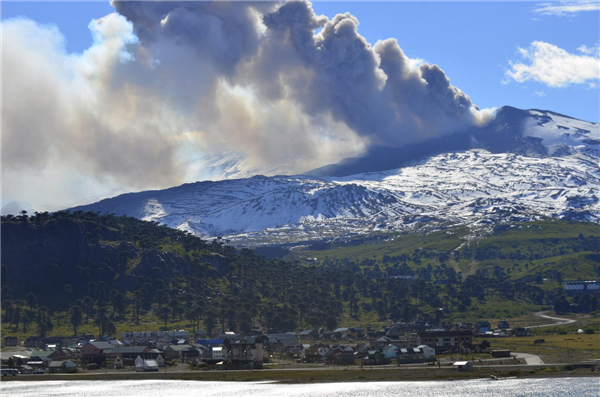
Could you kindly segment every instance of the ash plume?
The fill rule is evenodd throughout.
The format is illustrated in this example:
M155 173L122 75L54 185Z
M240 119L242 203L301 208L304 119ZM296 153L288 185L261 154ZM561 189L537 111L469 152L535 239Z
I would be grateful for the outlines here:
M162 188L190 180L185 167L191 160L210 154L233 151L244 154L246 168L273 173L297 173L364 152L371 145L401 146L483 123L490 113L479 110L465 93L454 87L440 66L416 63L406 56L394 38L371 44L358 33L359 20L347 12L330 18L316 15L309 2L196 2L112 1L115 13L89 23L95 43L82 54L67 54L63 35L54 27L40 25L24 18L2 22L4 38L3 170L4 198L27 200L40 186L49 191L47 197L55 206L68 195L81 197L124 186L130 189ZM33 184L22 184L24 174L33 178Z

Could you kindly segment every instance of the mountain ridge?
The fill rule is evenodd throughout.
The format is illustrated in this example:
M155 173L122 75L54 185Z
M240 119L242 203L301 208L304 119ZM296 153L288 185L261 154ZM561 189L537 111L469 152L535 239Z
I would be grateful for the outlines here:
M499 110L494 121L484 128L468 130L441 139L436 147L425 144L398 149L384 149L389 153L388 160L367 166L377 149L354 163L343 163L304 175L254 176L250 178L195 182L167 189L126 194L85 206L75 207L70 210L101 211L155 221L202 236L225 236L240 245L258 245L332 238L385 231L404 231L422 227L431 229L460 225L480 229L492 224L550 218L595 221L600 220L600 169L599 165L600 133L598 125L563 116L553 112L505 107ZM433 154L441 149L440 142L454 142L446 152ZM392 160L405 163L403 167L387 168ZM358 165L363 173L347 174ZM409 150L413 156L397 156Z

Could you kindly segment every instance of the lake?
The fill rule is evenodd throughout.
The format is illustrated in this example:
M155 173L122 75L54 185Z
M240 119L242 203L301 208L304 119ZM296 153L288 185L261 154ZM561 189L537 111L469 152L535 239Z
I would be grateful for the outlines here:
M298 384L293 385L264 382L219 382L154 380L124 381L27 381L1 382L0 391L3 396L38 396L117 397L157 397L178 396L193 397L197 396L226 397L236 396L241 397L252 396L269 397L292 396L331 397L446 397L479 397L600 397L600 378L554 378L552 379L510 379L498 381L488 380L395 382L333 383Z

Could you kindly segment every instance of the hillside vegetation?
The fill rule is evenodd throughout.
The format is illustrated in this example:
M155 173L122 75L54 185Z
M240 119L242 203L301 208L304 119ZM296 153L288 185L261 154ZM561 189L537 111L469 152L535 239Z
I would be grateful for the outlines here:
M573 222L541 222L525 224L477 241L464 241L466 231L460 228L421 235L383 236L379 243L311 247L319 250L296 251L287 260L267 259L248 249L237 250L218 238L209 242L180 231L133 218L77 211L2 217L2 330L5 335L87 333L114 334L121 331L180 327L244 331L288 331L302 328L333 327L340 325L377 325L397 321L427 320L432 321L470 321L520 316L565 301L559 280L574 277L597 277L600 270L598 247L599 225ZM582 301L591 310L598 310L598 298L587 296ZM414 275L416 280L393 277Z

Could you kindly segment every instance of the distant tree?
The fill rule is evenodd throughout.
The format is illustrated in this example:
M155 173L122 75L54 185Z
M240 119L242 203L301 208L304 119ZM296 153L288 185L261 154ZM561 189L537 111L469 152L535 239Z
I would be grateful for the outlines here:
M77 328L83 321L83 311L81 307L77 305L75 305L70 308L69 313L69 317L70 321L74 328L74 334L77 334Z
M0 285L3 286L7 284L8 273L8 269L7 265L3 264L1 264L0 267Z
M125 301L125 297L121 292L117 292L113 297L112 296L111 303L113 307L113 315L115 311L119 313L119 317L121 317L122 313L125 309L126 306Z
M204 322L205 327L208 334L209 335L211 335L216 325L217 314L213 308L209 308L205 313Z
M86 313L86 320L89 320L94 305L93 300L90 296L85 296L83 300L85 315Z
M94 323L99 329L99 333L102 335L112 335L116 332L116 328L114 324L108 317L108 311L106 307L103 306L98 308L94 321Z
M167 328L167 322L171 313L171 310L166 306L161 306L158 311L158 315L160 319L164 321L164 325L165 331Z
M27 332L28 326L31 322L31 320L27 315L26 313L22 313L20 320L23 326L23 332Z
M335 317L331 316L330 316L326 318L325 322L327 329L332 330L333 330L336 328L337 328L338 323Z
M18 306L16 306L12 311L12 324L18 329L21 319L22 311L21 313L21 308Z
M2 320L3 322L12 324L12 317L14 308L13 305L12 301L8 300L3 300L2 303L2 309L4 310L4 314Z
M53 324L51 318L49 314L49 308L43 306L38 309L38 312L36 320L38 333L41 337L45 337L48 331L51 331L53 328Z
M26 296L26 303L30 311L32 311L36 306L37 308L37 303L38 303L36 295L31 292L29 292Z

